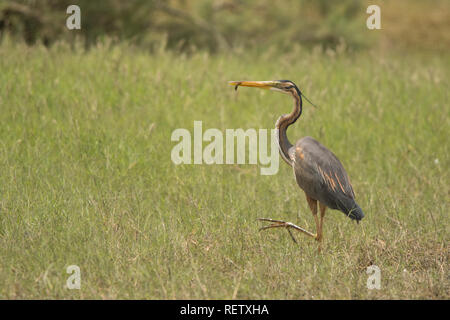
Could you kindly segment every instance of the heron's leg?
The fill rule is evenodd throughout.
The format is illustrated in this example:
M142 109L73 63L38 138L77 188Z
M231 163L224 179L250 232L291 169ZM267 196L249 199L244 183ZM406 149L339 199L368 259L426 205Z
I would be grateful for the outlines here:
M286 228L290 234L294 242L296 242L296 241L292 234L291 234L289 229L292 228L314 238L316 237L316 235L308 231L303 228L296 225L290 222L286 222L281 220L276 220L268 218L258 218L258 220L262 221L271 222L271 224L267 226L260 228L260 231L272 228Z
M321 203L319 201L320 213L320 219L319 228L317 232L317 238L316 238L319 242L318 252L320 253L321 252L323 237L323 224L325 213L327 207Z
M314 217L314 218L316 225L316 235L314 236L316 240L319 240L319 236L320 224L319 219L317 215L317 200L314 199L306 195L306 198L309 206Z
M295 238L294 237L290 231L290 227L305 234L316 239L317 239L317 235L310 232L301 227L298 226L290 222L286 222L281 220L277 220L265 218L260 218L257 220L269 222L273 223L269 225L264 227L260 228L260 231L265 230L271 228L286 228L294 242L296 242ZM317 229L319 221L317 215L317 201L307 196L306 197L311 210L312 211L316 221Z
M317 237L318 236L317 240L321 241L323 237L323 224L325 213L327 207L321 203L319 201L320 213L320 219L318 233Z

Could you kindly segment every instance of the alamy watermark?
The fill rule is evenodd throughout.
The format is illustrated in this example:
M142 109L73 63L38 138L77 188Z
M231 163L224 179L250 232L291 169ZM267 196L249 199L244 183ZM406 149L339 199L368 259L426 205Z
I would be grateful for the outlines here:
M80 267L76 265L71 265L67 267L66 272L67 274L71 274L68 278L66 282L66 287L69 289L78 289L78 291L81 287L81 274Z
M367 288L370 290L376 289L379 290L381 289L381 271L379 267L375 265L368 266L366 272L369 276L367 280Z
M71 15L66 19L66 27L70 30L81 30L81 8L77 5L71 5L66 8L66 13ZM366 25L368 29L372 30L377 29L381 29L381 8L377 5L369 5L366 10L366 13L371 15L366 19Z
M370 14L366 21L366 25L369 30L380 29L381 29L381 10L379 6L377 5L369 5L367 8L366 13Z
M79 6L77 5L71 5L67 7L66 13L71 15L66 19L66 26L69 30L73 30L75 29L80 30L81 28L81 10Z
M278 129L273 129L269 130L263 129L256 130L251 128L244 131L243 129L225 129L225 142L223 132L218 129L213 128L207 129L203 134L203 126L202 121L194 121L193 139L190 131L184 128L180 128L173 131L171 137L171 141L180 142L174 146L171 152L171 156L172 162L178 165L183 164L255 164L259 163L261 165L260 172L263 175L273 175L277 173L279 168L278 143ZM246 145L248 145L248 157L246 157ZM204 148L203 142L209 142ZM270 140L268 136L270 130ZM270 149L267 147L270 143ZM225 146L225 155L224 152L224 144Z

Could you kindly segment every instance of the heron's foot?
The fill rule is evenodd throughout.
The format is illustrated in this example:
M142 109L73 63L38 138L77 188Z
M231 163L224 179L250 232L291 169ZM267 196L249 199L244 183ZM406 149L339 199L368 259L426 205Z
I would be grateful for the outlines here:
M267 226L262 227L259 229L260 231L272 228L286 228L294 242L296 243L296 241L293 235L290 230L291 228L304 233L305 234L316 239L317 239L317 235L314 234L308 231L303 228L296 225L290 222L289 222L267 218L258 218L259 221L270 222L271 224Z

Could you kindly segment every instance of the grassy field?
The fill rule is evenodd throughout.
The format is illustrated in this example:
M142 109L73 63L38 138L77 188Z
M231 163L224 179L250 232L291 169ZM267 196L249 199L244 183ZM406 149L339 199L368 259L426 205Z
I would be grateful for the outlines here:
M281 55L270 49L261 54L237 52L213 56L200 52L191 56L177 55L163 50L151 55L130 47L101 44L87 52L75 46L74 50L62 44L49 49L23 46L4 41L0 51L0 298L50 298L249 299L317 299L450 298L449 261L449 86L450 60L448 55L379 56L368 53L304 51L298 48ZM367 216L359 226L338 211L329 211L325 221L323 251L318 255L316 242L299 234L295 245L284 230L259 231L258 216L288 220L315 231L314 220L288 166L281 162L278 175L262 176L257 165L174 165L170 157L172 147L171 132L179 127L192 131L194 119L203 121L203 128L272 128L278 116L291 110L291 98L276 93L242 88L236 93L226 81L243 79L259 80L290 79L320 108L315 109L306 103L302 117L288 132L291 142L309 134L329 147L342 161L351 178L358 201ZM65 289L68 265L78 265L81 270L81 290ZM381 269L381 290L368 290L366 268L374 263Z

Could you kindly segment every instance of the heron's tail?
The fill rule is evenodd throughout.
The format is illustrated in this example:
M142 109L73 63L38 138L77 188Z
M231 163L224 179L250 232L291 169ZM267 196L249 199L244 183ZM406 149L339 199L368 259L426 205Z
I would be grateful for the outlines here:
M359 221L364 218L364 214L360 206L356 203L354 199L350 198L343 198L339 200L338 206L339 210L346 214L347 216L353 220L355 220Z
M350 210L349 211L347 215L352 219L355 220L359 221L364 218L364 214L360 206L355 202L355 206Z

